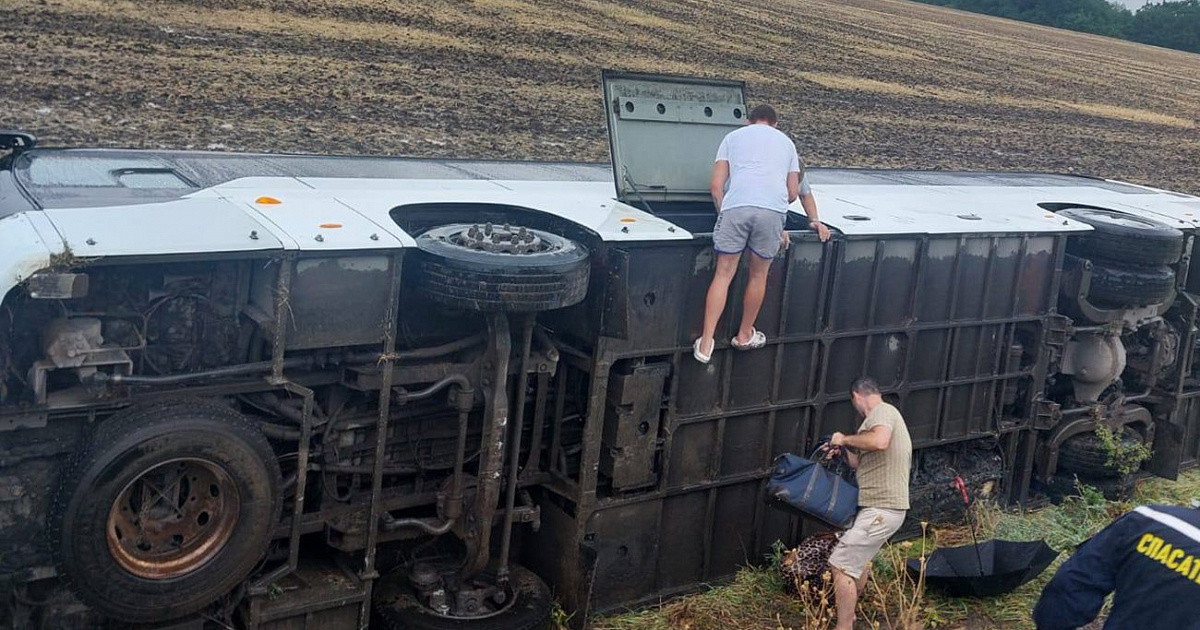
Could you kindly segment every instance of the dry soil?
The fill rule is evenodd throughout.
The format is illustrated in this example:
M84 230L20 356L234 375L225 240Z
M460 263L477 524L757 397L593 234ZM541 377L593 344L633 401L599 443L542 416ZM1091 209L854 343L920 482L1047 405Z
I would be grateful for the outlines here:
M50 144L320 153L607 160L598 83L601 69L609 68L745 79L753 101L774 103L808 161L816 165L1039 170L1086 173L1200 193L1200 56L893 0L780 0L764 3L705 0L432 0L403 2L387 0L0 0L0 127L29 128Z

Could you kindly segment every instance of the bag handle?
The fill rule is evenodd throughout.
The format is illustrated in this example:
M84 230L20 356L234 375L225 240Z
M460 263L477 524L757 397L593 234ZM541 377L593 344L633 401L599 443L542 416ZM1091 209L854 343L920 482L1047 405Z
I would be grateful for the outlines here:
M822 459L817 457L823 450L827 449L832 438L832 435L822 437L808 458L813 461L820 462ZM844 457L840 453L835 457ZM824 458L828 460L833 458Z
M853 471L849 464L844 447L841 448L836 456L824 458L819 457L822 451L828 447L833 436L827 435L821 438L809 458L810 460L835 473L840 477L844 474Z

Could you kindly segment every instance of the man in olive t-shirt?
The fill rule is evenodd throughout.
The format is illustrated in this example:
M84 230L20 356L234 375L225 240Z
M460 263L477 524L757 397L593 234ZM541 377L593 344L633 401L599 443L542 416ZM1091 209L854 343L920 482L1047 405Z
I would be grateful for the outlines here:
M856 604L868 578L870 562L886 542L902 525L909 506L909 481L911 465L912 444L904 419L895 407L883 401L878 384L867 376L856 381L851 388L852 403L865 418L856 435L833 434L829 444L835 452L845 449L849 464L857 469L859 511L851 528L843 533L829 560L834 585L838 616L836 630L853 630Z

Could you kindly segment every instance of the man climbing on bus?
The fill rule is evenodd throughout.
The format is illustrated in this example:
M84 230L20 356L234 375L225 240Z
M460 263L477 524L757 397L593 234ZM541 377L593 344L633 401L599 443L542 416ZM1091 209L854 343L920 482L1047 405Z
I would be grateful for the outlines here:
M694 341L693 356L701 363L709 364L715 345L715 330L727 302L728 288L736 274L743 251L750 249L749 277L743 300L743 313L739 330L730 343L735 350L761 349L766 343L765 335L754 327L765 294L768 271L773 260L789 241L784 229L789 205L799 197L813 228L824 243L829 237L829 229L818 220L816 202L808 185L794 144L788 136L776 129L778 115L770 105L759 105L749 112L747 125L728 134L718 148L710 189L718 214L713 237L717 260L715 274L707 294L702 336Z

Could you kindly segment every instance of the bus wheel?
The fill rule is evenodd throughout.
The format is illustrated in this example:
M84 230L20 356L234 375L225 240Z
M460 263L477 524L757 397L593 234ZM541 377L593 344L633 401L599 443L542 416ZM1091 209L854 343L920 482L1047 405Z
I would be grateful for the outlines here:
M281 510L281 476L276 458L267 440L252 421L222 405L196 400L178 400L134 408L102 422L70 466L55 501L51 533L58 567L81 600L112 618L137 622L164 621L198 611L234 588L257 566L266 551Z

